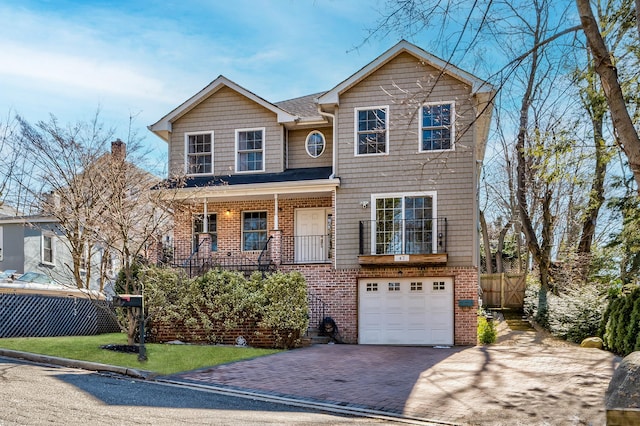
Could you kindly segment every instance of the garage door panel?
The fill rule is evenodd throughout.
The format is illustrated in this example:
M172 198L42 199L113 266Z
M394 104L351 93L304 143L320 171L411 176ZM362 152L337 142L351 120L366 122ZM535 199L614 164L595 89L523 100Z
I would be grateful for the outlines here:
M422 277L395 280L383 279L364 279L359 282L359 344L384 344L447 345L453 344L453 281L449 278L435 278Z

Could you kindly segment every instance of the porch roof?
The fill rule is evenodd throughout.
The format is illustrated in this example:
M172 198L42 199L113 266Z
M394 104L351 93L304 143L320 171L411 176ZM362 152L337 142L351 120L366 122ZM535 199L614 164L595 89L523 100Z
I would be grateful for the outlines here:
M191 176L180 182L165 182L164 190L179 190L170 198L183 199L192 198L197 199L211 197L222 199L247 198L260 198L269 197L278 194L295 197L313 193L317 195L328 196L340 183L339 178L332 177L332 167L289 169L283 172L277 173L240 174L216 176Z
M238 174L218 176L195 176L187 177L183 188L201 188L215 186L228 186L288 182L329 179L332 172L332 167L317 167L313 168L289 169L279 173Z

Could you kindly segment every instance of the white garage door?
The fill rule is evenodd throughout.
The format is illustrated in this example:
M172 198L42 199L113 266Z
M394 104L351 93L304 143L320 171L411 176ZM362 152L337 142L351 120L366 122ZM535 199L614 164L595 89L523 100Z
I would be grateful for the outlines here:
M454 340L453 287L452 278L439 278L418 277L420 278L386 279L359 279L359 344L433 345L452 345Z

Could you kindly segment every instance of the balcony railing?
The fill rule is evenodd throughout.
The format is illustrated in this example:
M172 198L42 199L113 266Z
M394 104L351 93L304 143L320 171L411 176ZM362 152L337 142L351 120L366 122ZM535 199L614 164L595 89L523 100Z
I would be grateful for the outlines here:
M247 276L256 271L267 272L275 270L272 261L270 248L271 238L269 238L264 245L260 253L229 252L223 253L209 250L209 243L205 244L201 244L194 248L193 242L178 242L171 246L165 246L161 258L159 258L157 263L181 269L190 277L200 276L212 269L222 269L242 272Z
M282 236L281 250L282 262L286 264L315 263L326 263L331 261L331 255L333 247L333 242L330 234L325 235Z
M382 255L416 255L443 254L447 252L447 218L434 218L432 219L408 220L396 219L369 221L361 221L359 225L359 256Z

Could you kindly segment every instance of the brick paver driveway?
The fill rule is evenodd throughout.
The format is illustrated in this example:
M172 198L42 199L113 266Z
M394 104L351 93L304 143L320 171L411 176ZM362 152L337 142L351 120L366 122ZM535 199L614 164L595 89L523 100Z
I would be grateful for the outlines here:
M516 338L491 346L441 348L343 345L319 345L175 376L178 380L217 385L309 400L352 406L434 421L486 425L567 425L586 424L599 425L605 423L604 394L612 374L620 359L605 351L581 348L574 345L548 344L537 339L534 333L521 332Z

